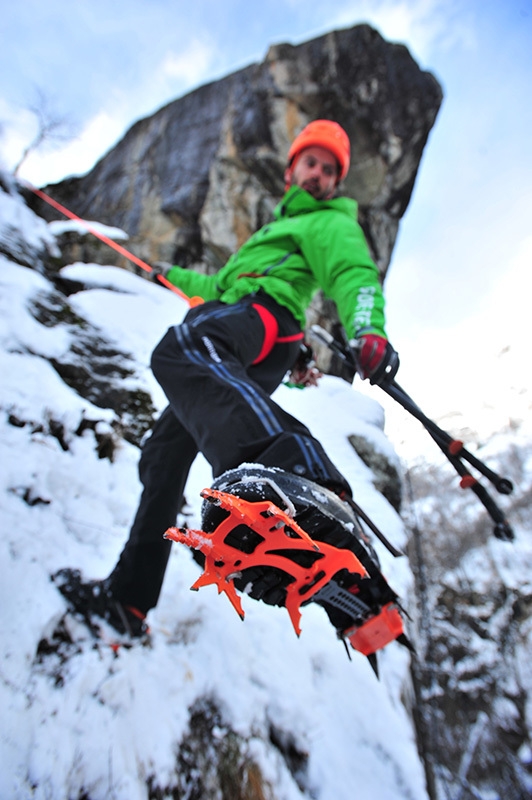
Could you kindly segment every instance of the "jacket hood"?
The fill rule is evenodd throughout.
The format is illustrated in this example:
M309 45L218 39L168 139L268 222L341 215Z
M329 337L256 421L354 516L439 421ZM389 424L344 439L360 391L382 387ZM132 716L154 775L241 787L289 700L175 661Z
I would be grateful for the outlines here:
M290 217L301 214L324 210L325 209L331 209L345 213L356 218L358 206L355 200L344 197L333 198L329 200L317 200L309 193L303 189L297 186L292 186L285 194L282 200L275 208L273 213L275 219L280 219L284 217Z

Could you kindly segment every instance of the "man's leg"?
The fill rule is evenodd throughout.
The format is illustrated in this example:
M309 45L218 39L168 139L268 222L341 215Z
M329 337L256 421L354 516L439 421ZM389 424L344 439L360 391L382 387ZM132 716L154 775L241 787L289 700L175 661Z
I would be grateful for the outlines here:
M216 303L207 304L189 312L183 324L170 329L155 350L152 359L152 370L168 398L173 411L211 464L215 476L246 462L255 462L278 466L337 490L349 491L348 484L326 455L321 445L304 425L272 400L271 362L264 361L264 374L269 374L267 391L260 384L260 365L252 366L264 341L264 323L247 298L232 306ZM267 359L277 359L278 383L296 359L299 343L290 349L275 346ZM278 307L279 334L285 336L298 331L297 323L287 311Z
M150 437L145 443L139 464L139 475L144 488L128 540L116 566L106 582L107 586L114 598L145 613L157 603L172 543L162 537L164 532L176 523L177 514L182 503L186 480L191 466L198 451L192 438L176 419L169 406L156 423Z

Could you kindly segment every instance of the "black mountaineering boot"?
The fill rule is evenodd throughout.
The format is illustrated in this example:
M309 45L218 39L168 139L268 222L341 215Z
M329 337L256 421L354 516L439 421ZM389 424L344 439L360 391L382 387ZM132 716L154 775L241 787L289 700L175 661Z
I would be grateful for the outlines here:
M203 490L202 531L171 527L165 534L166 538L185 544L203 557L204 572L191 588L196 589L213 583L225 593L239 615L244 619L244 611L237 591L270 604L286 607L296 633L300 633L300 608L312 601L324 608L340 639L351 644L354 649L371 658L377 650L394 640L406 643L396 594L381 573L377 557L352 507L329 490L309 480L273 467L247 464L217 477L212 487Z
M367 577L363 580L341 568L334 577L338 596L344 591L364 600L365 614L378 613L382 604L395 600L396 596L381 574L375 552L365 541L366 537L349 506L333 492L309 480L275 468L258 465L247 465L222 474L213 484L212 489L230 494L251 502L270 501L290 516L305 533L318 543L322 542L335 548L352 552L366 570ZM321 557L310 549L296 551L284 550L288 570L263 565L241 570L241 575L234 578L234 585L240 591L271 605L285 606L286 588L293 580L287 560L308 568ZM352 610L346 611L342 602L335 599L333 590L324 587L312 599L327 611L331 623L339 632L353 624ZM249 554L253 553L262 536L242 525L237 525L225 539L225 543ZM212 533L228 513L215 503L205 501L203 507L202 530Z
M98 621L105 621L119 634L129 639L147 640L149 633L149 629L145 621L145 615L137 609L131 606L123 604L114 598L104 580L98 581L88 581L83 579L79 570L75 569L65 568L60 570L52 576L52 580L66 600L71 609L82 617L92 632L97 634L99 629Z

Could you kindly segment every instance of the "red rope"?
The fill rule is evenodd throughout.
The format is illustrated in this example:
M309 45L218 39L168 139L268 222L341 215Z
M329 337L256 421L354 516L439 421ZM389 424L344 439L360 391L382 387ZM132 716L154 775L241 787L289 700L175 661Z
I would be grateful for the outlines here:
M149 273L153 272L153 268L144 261L108 237L91 226L88 222L84 220L41 190L26 182L26 186L39 197L65 216L82 224L86 230L129 260ZM177 287L161 275L157 275L157 279L164 285L176 293L192 307L202 303L203 299L199 297L190 298Z

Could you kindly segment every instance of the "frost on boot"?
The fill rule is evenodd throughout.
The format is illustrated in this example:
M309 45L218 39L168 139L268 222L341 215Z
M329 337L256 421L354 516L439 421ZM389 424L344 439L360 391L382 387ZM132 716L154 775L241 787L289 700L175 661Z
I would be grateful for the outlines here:
M278 469L254 465L247 465L225 473L216 480L212 488L203 490L202 531L171 528L165 536L204 553L205 571L191 588L195 589L214 583L226 594L239 614L244 615L238 591L273 605L286 606L296 632L300 633L300 606L312 601L322 605L339 634L367 655L402 634L402 625L395 603L397 597L381 574L376 557L351 509L335 494L313 482ZM383 622L368 629L367 623L384 613ZM360 646L362 628L367 630L370 638Z

